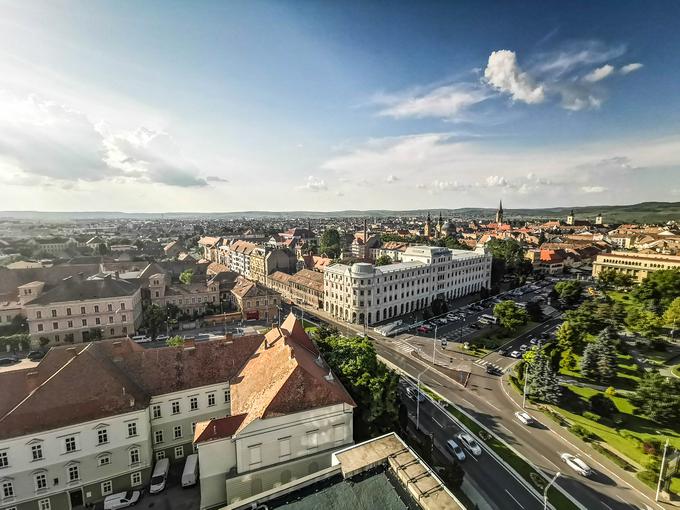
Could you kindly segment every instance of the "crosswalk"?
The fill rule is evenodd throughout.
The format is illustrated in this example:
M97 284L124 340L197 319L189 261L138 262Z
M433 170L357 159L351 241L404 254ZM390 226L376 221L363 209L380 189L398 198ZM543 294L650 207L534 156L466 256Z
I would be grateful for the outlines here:
M412 352L416 349L405 341L398 339L391 340L393 348L402 353L410 356Z
M489 365L501 372L504 372L504 369L501 367L484 359L478 359L473 362L474 364L483 368L486 368L487 365Z

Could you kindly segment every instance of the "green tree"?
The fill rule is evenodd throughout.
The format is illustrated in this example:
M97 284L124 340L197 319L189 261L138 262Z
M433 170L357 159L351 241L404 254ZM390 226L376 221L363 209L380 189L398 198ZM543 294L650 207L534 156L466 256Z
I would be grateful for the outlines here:
M469 246L460 242L459 240L451 236L447 236L444 240L444 246L450 249L465 250L470 250Z
M528 315L526 311L516 305L514 301L506 300L494 306L493 313L494 317L498 318L501 325L510 332L514 332L520 327L526 324L528 320Z
M605 332L599 335L595 341L590 343L585 347L581 361L581 373L585 376L600 381L610 381L616 376L617 366L617 349L613 342Z
M582 288L581 284L577 281L573 280L567 281L561 281L556 284L554 288L557 293L558 293L559 297L565 304L570 305L576 303L581 296L582 292Z
M335 374L341 381L357 404L354 416L355 440L360 441L393 430L398 424L398 409L397 388L399 376L377 360L376 352L371 341L365 338L355 337L328 336L317 340L317 344L324 358Z
M613 269L604 269L598 276L597 282L603 289L614 288L630 288L634 283L634 279L632 275L620 272Z
M579 330L574 327L570 321L564 321L555 334L558 344L562 350L569 350L578 353L582 352L584 345L584 341L583 336Z
M142 326L148 333L154 340L165 323L167 317L164 310L159 306L155 304L151 304L144 309L142 317Z
M527 393L537 400L551 404L555 404L559 403L561 396L561 388L557 376L553 370L547 357L542 350L537 350L532 363L528 365Z
M574 354L570 349L567 349L561 352L561 359L559 364L560 368L565 369L571 371L575 370L577 366L577 360Z
M664 309L669 306L672 301L680 296L680 270L661 270L650 273L640 284L637 288L632 291L632 295L635 300L649 308L659 313Z
M388 255L382 255L375 260L375 265L378 266L382 266L392 264L392 260L390 256Z
M522 245L517 241L513 239L498 239L494 238L487 242L485 246L493 256L492 265L492 280L493 284L497 284L505 275L511 273L520 276L526 275L530 273L532 269L530 261L525 258L525 251Z
M169 347L183 347L185 343L185 339L182 337L177 335L167 339L165 344Z
M525 309L527 313L530 320L534 322L541 322L543 319L543 314L542 309L539 303L535 301L529 301L526 305Z
M194 273L194 270L190 268L185 270L180 274L179 278L180 282L186 285L191 284Z
M628 314L625 320L626 325L630 331L650 338L658 335L662 324L662 320L657 314L652 311L639 306L632 306L628 308Z
M630 401L639 409L637 409L640 413L659 423L672 425L677 424L680 419L680 379L674 378L668 378L663 376L657 372L650 372L644 374L640 381L637 389Z
M331 228L325 230L320 239L320 252L331 258L335 258L339 257L341 250L341 242L340 235L337 229Z
M680 297L673 300L665 311L663 315L663 323L673 328L673 330L677 329L678 325L680 325Z

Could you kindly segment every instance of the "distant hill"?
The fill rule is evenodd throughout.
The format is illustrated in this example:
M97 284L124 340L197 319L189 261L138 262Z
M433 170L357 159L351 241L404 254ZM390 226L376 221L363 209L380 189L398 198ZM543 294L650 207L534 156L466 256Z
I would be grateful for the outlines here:
M215 213L131 213L104 211L78 212L4 211L0 211L0 220L17 219L52 222L97 219L198 219L279 218L322 218L367 217L381 218L390 216L423 217L429 212L436 218L440 212L447 218L466 219L478 218L483 219L494 218L496 208L458 208L452 209L382 210L349 210L324 212L320 211L247 211ZM593 220L598 213L603 213L605 223L659 223L671 220L680 221L680 202L644 202L639 204L627 205L573 207L576 218ZM550 208L505 209L505 217L519 219L565 219L572 207L556 207Z

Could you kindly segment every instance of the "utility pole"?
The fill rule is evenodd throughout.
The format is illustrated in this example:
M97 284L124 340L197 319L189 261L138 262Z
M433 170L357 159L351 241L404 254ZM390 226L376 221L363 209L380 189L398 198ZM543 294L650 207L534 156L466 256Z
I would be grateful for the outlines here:
M664 450L663 454L662 461L660 468L659 478L656 491L655 501L658 501L663 478L663 474L665 462L666 455L669 442L668 438L667 438L664 446Z
M548 501L547 494L550 487L560 475L561 473L558 471L555 475L546 486L543 493L544 497L544 510L547 510L547 503Z

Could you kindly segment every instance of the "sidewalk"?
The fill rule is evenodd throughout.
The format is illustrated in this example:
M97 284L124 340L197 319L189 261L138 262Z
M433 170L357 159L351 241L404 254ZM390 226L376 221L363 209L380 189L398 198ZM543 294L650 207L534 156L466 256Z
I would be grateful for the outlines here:
M605 468L625 484L654 501L655 495L655 491L650 488L630 473L624 470L578 437L556 423L542 411L541 407L527 401L527 409L541 414L545 419L541 420L541 424ZM502 384L506 386L507 390L505 393L517 404L521 406L522 399L521 395L517 394L512 386L508 381L507 376L502 377ZM669 502L660 500L656 503L671 508L679 506L677 502ZM617 453L624 459L626 458Z

